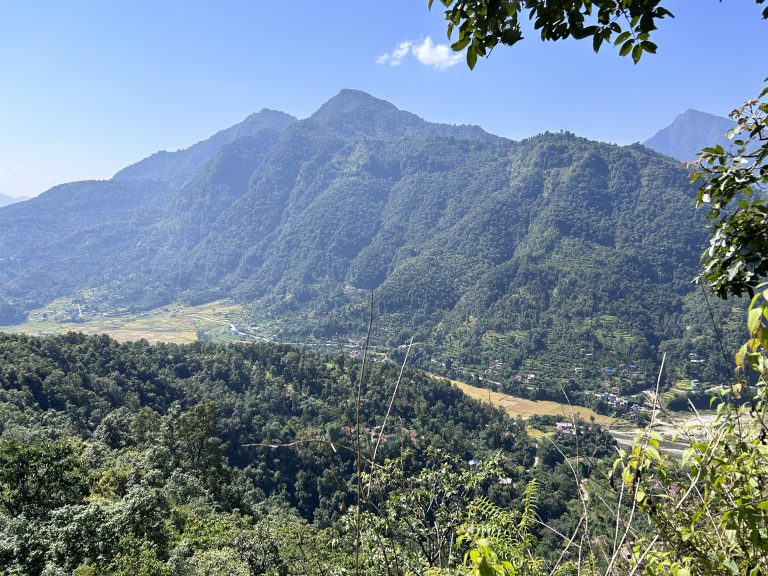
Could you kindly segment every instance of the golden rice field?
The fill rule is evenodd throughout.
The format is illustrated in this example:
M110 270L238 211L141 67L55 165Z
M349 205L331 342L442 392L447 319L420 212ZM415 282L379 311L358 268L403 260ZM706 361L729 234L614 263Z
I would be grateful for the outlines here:
M468 396L482 402L489 402L493 405L504 409L510 416L525 418L536 415L545 415L562 417L565 421L577 417L587 421L593 416L596 422L603 425L626 424L623 420L598 414L590 408L576 405L572 405L550 401L537 401L514 396L499 392L494 392L484 388L480 388L457 380L449 380L452 384L460 389Z

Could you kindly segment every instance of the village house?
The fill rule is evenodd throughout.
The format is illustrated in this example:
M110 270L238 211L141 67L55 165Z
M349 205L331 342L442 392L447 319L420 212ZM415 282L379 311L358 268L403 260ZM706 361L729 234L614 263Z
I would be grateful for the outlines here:
M576 431L573 422L556 422L556 434L566 434L575 435Z

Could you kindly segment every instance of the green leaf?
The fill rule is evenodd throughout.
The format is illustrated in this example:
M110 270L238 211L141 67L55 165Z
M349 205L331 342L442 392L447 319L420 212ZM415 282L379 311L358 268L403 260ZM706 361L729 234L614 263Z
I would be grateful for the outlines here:
M471 41L471 37L470 36L466 36L458 41L451 45L452 50L456 51L460 51L464 49L470 42Z
M614 41L614 45L617 46L625 42L631 37L631 33L629 31L625 31L618 35L618 36Z
M603 39L601 35L597 34L593 36L593 49L595 53L599 52L599 50L603 41Z
M632 50L633 44L634 46L634 40L632 39L628 39L622 46L619 51L619 55L623 57L628 55Z
M734 574L738 574L739 572L738 566L734 560L730 558L728 558L723 560L723 565L727 568L728 568L730 572Z
M762 307L757 307L749 310L748 312L747 325L750 335L756 335L763 315L763 311Z
M470 46L467 50L466 57L466 62L471 71L475 67L477 60L477 53L474 46Z

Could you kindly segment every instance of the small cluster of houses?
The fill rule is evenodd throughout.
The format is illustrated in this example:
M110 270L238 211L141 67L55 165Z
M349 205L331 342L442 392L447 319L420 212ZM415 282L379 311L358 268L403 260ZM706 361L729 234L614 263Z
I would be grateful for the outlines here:
M642 375L638 372L638 365L634 363L627 364L621 363L618 369L615 369L610 367L606 367L602 370L605 374L610 376L620 374L624 376L629 376L633 378L637 378Z
M555 430L557 434L562 435L576 435L576 429L573 422L561 421L563 422L556 422Z
M485 371L485 374L490 375L495 375L499 374L503 366L502 361L497 359L492 362Z
M612 393L596 393L595 395L601 399L601 401L612 407L616 409L622 409L627 407L628 403L627 399L621 397L616 394Z
M603 373L607 376L612 376L619 375L628 376L633 378L637 378L641 376L640 372L638 372L638 365L634 363L627 364L621 363L618 369L610 367L603 367ZM574 369L574 374L579 375L583 373L583 368L577 365ZM583 355L588 356L592 356L592 354L582 352Z

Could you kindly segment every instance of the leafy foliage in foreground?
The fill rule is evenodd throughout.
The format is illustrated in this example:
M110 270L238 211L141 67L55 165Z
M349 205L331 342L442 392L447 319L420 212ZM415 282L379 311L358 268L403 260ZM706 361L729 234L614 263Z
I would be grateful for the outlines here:
M623 486L629 497L648 513L657 530L656 536L635 538L632 547L633 563L647 574L672 574L702 576L714 574L732 574L757 575L768 571L768 423L768 293L765 284L752 300L748 313L749 340L736 355L737 379L726 398L718 404L718 416L704 438L694 438L683 456L681 470L676 469L660 455L657 435L651 433L639 439L624 459L622 472Z
M720 145L704 149L698 163L694 165L692 181L703 180L696 202L709 208L707 216L713 228L708 247L703 256L703 269L699 278L721 297L725 298L730 294L738 296L745 292L753 297L755 286L768 275L768 207L765 196L768 191L768 86L757 97L730 113L736 124L727 135L733 139L733 146L726 148Z
M265 344L236 346L120 344L105 336L89 337L73 333L60 337L0 336L0 572L13 575L68 574L339 574L352 572L355 560L357 486L350 396L362 365L343 358L326 358L291 347ZM365 462L360 514L362 551L359 562L375 573L405 574L437 566L451 571L461 566L463 549L454 549L457 528L467 521L466 504L480 495L499 507L513 507L533 476L546 493L539 501L539 518L566 531L575 528L569 512L578 504L578 492L562 455L548 453L529 439L522 424L465 398L457 388L406 370L389 417L391 436L382 440L374 467L369 439L383 419L399 369L391 363L376 362L366 371L361 399L361 453ZM596 427L585 425L581 449L596 456L581 469L588 477L612 451L613 441ZM531 530L531 545L545 545L544 529L539 524Z
M672 17L672 13L661 5L660 0L626 0L619 2L612 0L520 0L496 1L440 0L446 8L445 18L448 22L448 35L450 39L454 29L458 29L458 40L452 44L452 49L457 51L466 49L466 58L468 67L473 69L479 56L487 56L499 44L513 46L524 38L521 22L530 19L543 40L557 41L571 37L578 39L591 38L594 51L598 52L604 44L617 46L620 56L630 55L636 64L645 52L656 53L656 46L650 39L650 35L656 28L656 22L666 17ZM434 0L429 0L430 9Z

